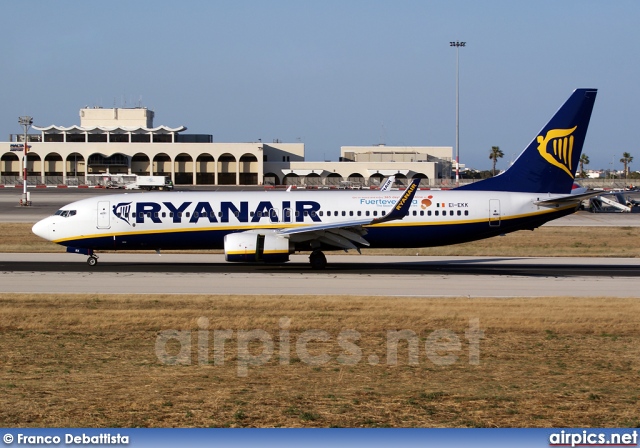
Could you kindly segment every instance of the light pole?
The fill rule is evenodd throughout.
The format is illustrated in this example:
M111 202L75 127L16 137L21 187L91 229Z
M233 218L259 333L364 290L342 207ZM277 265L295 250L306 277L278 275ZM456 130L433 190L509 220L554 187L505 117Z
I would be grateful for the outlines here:
M32 117L28 116L21 116L18 121L20 125L24 127L24 139L23 162L23 195L20 204L24 206L30 205L30 201L28 200L27 187L27 161L28 145L27 141L28 137L28 128L32 125L33 121Z
M452 41L449 46L456 48L456 186L459 186L459 47L466 47L466 42Z

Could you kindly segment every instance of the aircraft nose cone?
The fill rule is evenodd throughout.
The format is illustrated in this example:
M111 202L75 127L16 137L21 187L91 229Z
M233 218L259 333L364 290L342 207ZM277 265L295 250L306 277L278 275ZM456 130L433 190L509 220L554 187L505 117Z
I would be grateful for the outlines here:
M47 218L37 222L32 228L32 232L36 235L46 240L50 240L50 226Z

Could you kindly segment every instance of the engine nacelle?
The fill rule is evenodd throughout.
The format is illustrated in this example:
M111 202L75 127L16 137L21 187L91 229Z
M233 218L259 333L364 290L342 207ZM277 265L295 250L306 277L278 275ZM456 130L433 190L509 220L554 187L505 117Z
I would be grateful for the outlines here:
M267 230L260 233L253 231L246 232L227 234L224 239L224 249L226 262L264 262L279 263L289 261L289 254L293 252L290 248L290 242L288 238L282 236L271 234Z

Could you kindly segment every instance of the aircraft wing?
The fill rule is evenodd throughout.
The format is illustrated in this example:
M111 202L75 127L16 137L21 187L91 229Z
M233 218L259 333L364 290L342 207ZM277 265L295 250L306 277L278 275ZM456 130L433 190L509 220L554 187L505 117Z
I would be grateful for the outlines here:
M555 207L560 206L569 205L573 203L577 205L582 201L589 198L603 194L600 190L599 192L592 191L585 193L577 194L573 194L560 197L543 200L534 202L535 205L546 207Z
M359 251L359 247L354 244L355 243L369 247L369 243L362 237L367 233L365 227L386 222L403 219L408 213L408 211L420 183L420 179L413 179L403 194L389 212L381 217L371 219L345 220L345 221L299 227L283 229L277 232L282 235L290 235L297 241L302 241L317 240L326 244L347 250L354 249Z

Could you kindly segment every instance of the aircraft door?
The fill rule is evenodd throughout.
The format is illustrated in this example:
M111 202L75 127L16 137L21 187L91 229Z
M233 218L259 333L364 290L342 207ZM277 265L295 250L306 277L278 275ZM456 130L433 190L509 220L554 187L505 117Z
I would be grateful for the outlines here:
M110 228L110 201L99 201L97 211L97 228L102 229L106 229Z
M500 226L500 201L497 199L490 199L489 204L489 226Z

